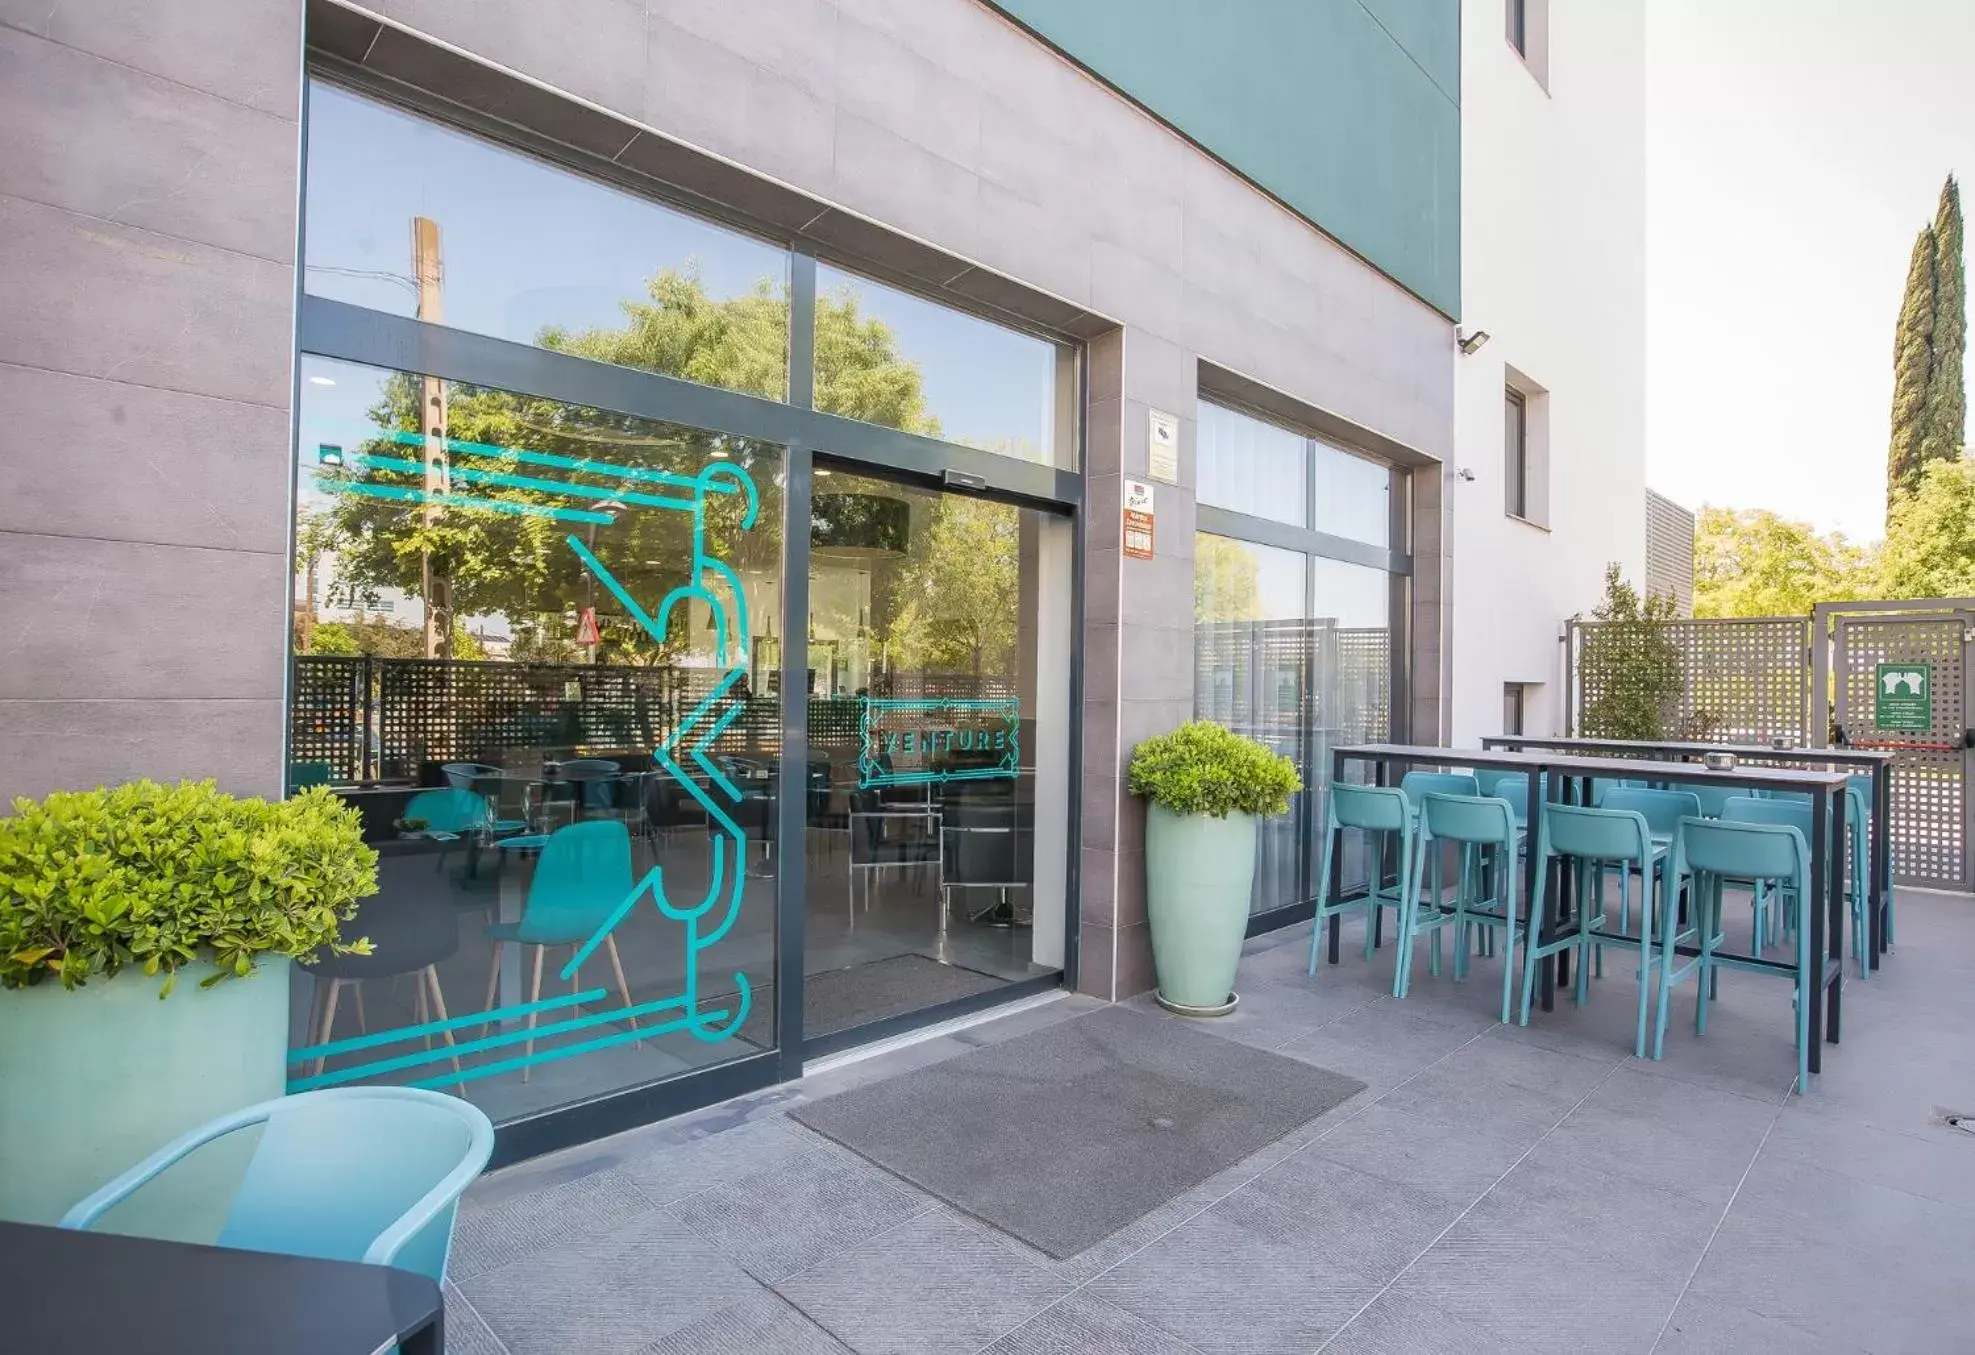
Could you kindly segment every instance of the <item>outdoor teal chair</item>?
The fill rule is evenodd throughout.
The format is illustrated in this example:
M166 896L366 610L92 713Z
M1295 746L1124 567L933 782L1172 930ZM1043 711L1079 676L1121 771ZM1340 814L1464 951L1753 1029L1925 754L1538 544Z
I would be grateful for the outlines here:
M1455 773L1412 771L1402 777L1400 788L1417 813L1421 797L1432 793L1476 797L1481 794L1477 777L1471 773Z
M1654 846L1653 862L1660 871L1667 867L1673 841L1683 818L1701 815L1700 799L1690 791L1657 789L1622 783L1607 791L1598 807L1620 812L1637 813L1646 821ZM1631 929L1629 894L1621 889L1619 930L1629 934Z
M1849 812L1856 816L1857 825L1854 840L1854 861L1852 875L1855 885L1855 896L1864 895L1867 900L1863 908L1869 920L1873 808L1873 777L1869 774L1854 774L1848 780L1847 789ZM1890 850L1886 873L1880 884L1884 894L1884 940L1889 946L1893 940L1894 895ZM1868 968L1870 936L1867 928Z
M251 1105L190 1131L76 1204L59 1222L64 1229L87 1230L112 1208L197 1149L240 1129L263 1127L218 1239L218 1246L399 1267L443 1284L458 1198L486 1166L493 1146L494 1133L486 1114L467 1101L429 1091L377 1085L306 1092Z
M1844 863L1846 888L1850 906L1854 958L1859 966L1861 979L1869 978L1871 970L1870 939L1870 776L1848 778L1844 800L1846 858ZM1761 795L1760 803L1790 806L1802 814L1761 816L1751 815L1751 821L1787 822L1800 827L1808 843L1812 838L1812 797L1808 792L1786 791Z
M1547 804L1538 837L1538 880L1544 879L1553 858L1575 872L1577 927L1546 942L1539 941L1540 928L1532 928L1525 950L1519 1024L1528 1025L1537 964L1544 957L1571 950L1577 951L1575 1001L1582 1006L1589 994L1588 958L1601 957L1603 944L1623 945L1638 952L1635 1054L1644 1058L1652 968L1650 962L1655 914L1677 929L1677 910L1673 908L1670 887L1656 900L1656 880L1671 881L1671 873L1655 876L1655 862L1666 849L1655 841L1648 819L1636 810ZM1634 877L1640 881L1638 938L1617 942L1608 934L1600 941L1591 933L1602 929L1605 916L1605 879L1615 867L1622 908Z
M1778 796L1761 797L1741 796L1727 800L1721 819L1730 822L1780 824L1796 828L1807 844L1813 839L1813 809L1807 797L1786 798ZM1794 927L1794 901L1784 897L1765 880L1753 880L1751 884L1751 932L1756 953L1760 954Z
M1510 802L1497 798L1428 793L1421 796L1420 827L1416 843L1415 879L1429 878L1427 894L1434 907L1455 929L1453 970L1456 981L1466 978L1472 928L1499 930L1505 938L1501 1018L1504 1023L1511 1021L1516 937L1527 927L1518 905L1519 877L1517 854L1518 828ZM1443 857L1439 844L1450 844L1457 850L1458 874L1451 914L1447 913L1442 885ZM1413 925L1402 929L1401 966L1408 964Z
M1696 796L1701 808L1701 816L1712 819L1721 819L1728 799L1747 797L1748 792L1744 789L1706 785L1687 785L1681 789Z
M1796 1087L1800 1094L1808 1090L1810 984L1816 982L1808 935L1808 908L1812 895L1808 846L1800 830L1792 825L1689 818L1682 821L1674 852L1676 870L1691 873L1690 899L1692 928L1697 933L1699 954L1676 968L1674 926L1664 928L1658 967L1659 999L1653 1053L1656 1060L1662 1056L1672 985L1691 975L1697 980L1696 1033L1704 1035L1715 973L1721 968L1738 968L1774 975L1775 970L1717 953L1722 938L1721 921L1724 884L1731 880L1747 880L1770 886L1792 907L1795 938L1794 986L1797 1066Z
M546 836L518 922L489 924L484 930L492 943L486 1009L494 1011L504 944L534 947L529 1004L539 1003L546 952L552 947L570 947L573 954L603 928L634 887L630 835L623 821L603 818L567 825ZM633 1005L614 935L606 935L603 944L626 1009ZM537 1013L529 1012L528 1029L535 1029ZM532 1058L533 1038L528 1041L524 1053ZM580 988L580 971L571 979ZM528 1068L523 1067L523 1080L528 1081Z
M1326 823L1308 973L1316 975L1328 918L1359 910L1365 914L1364 959L1371 960L1376 932L1373 922L1383 907L1396 909L1399 937L1393 989L1395 998L1405 996L1417 898L1415 853L1416 817L1403 791L1393 788L1333 783L1327 797ZM1334 900L1329 893L1334 861L1346 828L1362 830L1369 850L1368 881L1364 897ZM1385 886L1389 850L1396 859L1397 879L1393 886ZM1436 930L1432 950L1432 973L1439 973L1440 945Z

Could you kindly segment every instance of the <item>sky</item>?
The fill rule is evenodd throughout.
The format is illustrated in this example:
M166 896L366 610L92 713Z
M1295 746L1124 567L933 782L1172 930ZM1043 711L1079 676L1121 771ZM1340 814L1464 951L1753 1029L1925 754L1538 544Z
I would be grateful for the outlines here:
M1975 0L1647 0L1647 479L1654 488L1684 504L1767 508L1864 541L1881 537L1895 324L1914 235L1932 219L1942 181L1951 169L1962 179L1965 214L1975 203Z

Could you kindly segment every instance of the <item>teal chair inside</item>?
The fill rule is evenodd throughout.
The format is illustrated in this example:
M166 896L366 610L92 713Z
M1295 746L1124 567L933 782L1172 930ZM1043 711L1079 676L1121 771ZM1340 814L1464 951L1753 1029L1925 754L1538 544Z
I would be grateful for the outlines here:
M528 1002L540 1002L546 952L549 947L571 947L572 955L604 927L634 887L629 830L620 819L596 819L570 824L546 835L519 921L489 924L484 931L492 943L486 1009L493 1010L498 989L502 946L509 943L535 947ZM633 1005L614 935L606 935L602 949L610 964L626 1009ZM536 1027L537 1013L528 1014L529 1029ZM533 1039L525 1045L525 1053L532 1058ZM580 986L580 970L571 978ZM524 1066L523 1081L529 1080L529 1070Z
M217 1242L219 1246L400 1267L443 1283L458 1198L485 1167L493 1146L493 1129L484 1112L464 1100L430 1091L381 1086L310 1091L253 1105L194 1129L78 1203L59 1222L63 1228L87 1230L114 1206L205 1144L250 1126L264 1126Z
M491 809L485 798L470 790L454 786L441 789L426 790L413 795L403 812L402 819L422 821L426 826L424 831L436 834L463 834L482 830L491 826Z
M309 760L290 763L288 778L288 790L291 795L306 788L329 785L333 777L333 766L326 760Z

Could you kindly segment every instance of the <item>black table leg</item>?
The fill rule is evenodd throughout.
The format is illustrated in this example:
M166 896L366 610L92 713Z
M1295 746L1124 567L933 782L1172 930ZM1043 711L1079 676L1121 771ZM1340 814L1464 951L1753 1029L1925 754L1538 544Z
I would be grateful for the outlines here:
M1870 934L1868 961L1874 969L1879 967L1879 957L1888 949L1887 916L1891 906L1889 894L1890 866L1890 822L1891 766L1889 761L1881 761L1872 771L1872 796L1869 897Z
M1829 854L1830 822L1828 794L1818 793L1813 798L1812 839L1810 845L1809 951L1812 971L1803 999L1808 1002L1807 1020L1808 1040L1807 1062L1810 1073L1821 1073L1821 1034L1824 1028L1824 957L1827 950L1826 939L1827 911L1822 905Z
M1835 960L1826 1008L1826 1040L1833 1044L1839 1043L1841 1030L1841 1012L1844 977L1844 947L1845 919L1843 855L1842 846L1845 836L1844 791L1830 795L1831 849L1827 856L1829 877L1826 886L1827 937L1830 958Z
M1342 898L1342 837L1340 833L1338 849L1331 853L1331 865L1328 896L1334 901ZM1335 966L1340 960L1341 917L1334 913L1328 920L1328 939L1327 943L1328 963ZM1343 783L1345 761L1340 753L1332 752L1331 782L1333 786Z
M444 1313L442 1308L434 1314L431 1321L422 1329L405 1335L400 1341L397 1348L404 1355L443 1355L445 1346L444 1333Z
M1540 832L1542 808L1550 774L1546 767L1536 767L1530 773L1527 808L1526 831L1531 835L1525 870L1525 901L1530 939L1544 934L1543 920L1553 918L1553 902L1546 873L1540 871L1534 836ZM1539 993L1541 1010L1552 1012L1559 975L1558 955L1549 955L1539 962ZM1512 936L1505 948L1505 963L1513 963ZM1562 976L1567 981L1567 969Z

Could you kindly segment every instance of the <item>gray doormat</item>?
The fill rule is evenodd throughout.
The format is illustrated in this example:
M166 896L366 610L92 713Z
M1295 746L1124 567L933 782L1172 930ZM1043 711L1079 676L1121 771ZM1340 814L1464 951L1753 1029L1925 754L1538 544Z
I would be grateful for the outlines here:
M928 1192L1057 1258L1070 1257L1365 1089L1364 1082L1199 1031L1178 1020L1112 1007L924 1068L795 1108L792 1117Z
M1000 988L1010 980L912 953L907 953L841 969L824 971L805 976L803 999L805 1035L811 1038ZM750 1013L739 1033L739 1037L765 1049L773 1044L774 986L765 985L753 993Z

